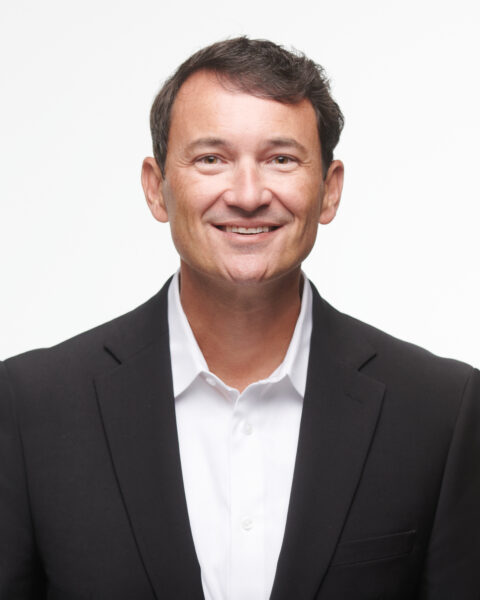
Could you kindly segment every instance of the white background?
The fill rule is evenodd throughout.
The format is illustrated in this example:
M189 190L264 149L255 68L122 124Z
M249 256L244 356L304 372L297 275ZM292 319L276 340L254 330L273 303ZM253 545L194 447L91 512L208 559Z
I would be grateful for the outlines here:
M477 0L402 0L275 1L209 2L113 1L19 0L3 2L0 11L1 100L0 123L0 249L2 260L0 300L0 358L34 347L51 345L124 312L152 296L177 266L177 258L169 237L168 226L156 223L149 214L139 183L141 160L151 152L148 124L149 107L163 80L190 54L208 43L244 33L298 48L325 67L332 80L333 92L346 117L346 126L336 156L346 163L346 183L341 209L333 224L320 228L316 248L303 267L325 297L342 310L437 353L480 365L479 196L480 90L479 86L480 20Z

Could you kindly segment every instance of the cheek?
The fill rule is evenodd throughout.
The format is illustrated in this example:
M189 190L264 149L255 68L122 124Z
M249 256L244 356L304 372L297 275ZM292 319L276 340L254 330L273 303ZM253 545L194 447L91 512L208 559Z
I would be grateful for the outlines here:
M313 186L311 185L305 185L304 190L304 196L306 204L306 211L308 215L308 221L310 225L316 229L317 228L321 210L324 189L322 184Z
M316 229L321 209L321 191L318 186L314 186L301 182L293 186L284 187L279 197L284 199L284 205L292 214L304 230Z
M172 189L175 192L170 195L170 199L172 207L172 213L179 217L184 221L183 225L188 226L195 222L202 221L206 213L221 195L226 186L221 176L214 176L208 177L202 176L188 175L190 176L178 177L176 181L172 181Z

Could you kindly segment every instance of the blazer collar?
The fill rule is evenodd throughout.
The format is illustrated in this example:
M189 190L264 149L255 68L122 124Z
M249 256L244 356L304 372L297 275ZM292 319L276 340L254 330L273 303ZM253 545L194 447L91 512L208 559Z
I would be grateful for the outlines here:
M156 597L203 599L201 576L191 533L183 484L177 434L169 346L167 312L168 281L155 297L128 315L112 322L105 348L119 364L115 369L96 378L95 383L100 410L117 478L141 557ZM313 326L307 380L296 461L285 533L270 600L311 600L318 591L338 541L358 484L379 417L384 390L383 384L362 374L361 367L375 356L375 351L350 318L338 313L323 300L313 286Z

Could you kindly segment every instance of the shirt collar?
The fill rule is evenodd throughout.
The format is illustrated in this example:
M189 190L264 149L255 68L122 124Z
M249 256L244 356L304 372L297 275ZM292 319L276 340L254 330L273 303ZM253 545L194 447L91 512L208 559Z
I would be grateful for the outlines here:
M175 398L187 388L200 373L204 372L208 372L208 366L198 345L181 304L179 290L179 271L177 271L171 281L168 292L168 317L171 361L174 396Z
M181 304L179 290L179 272L177 271L171 281L168 292L168 317L172 373L174 397L176 398L189 387L196 377L202 373L209 374L208 366L195 338ZM304 283L300 313L288 348L283 361L271 375L263 381L273 383L288 378L299 395L303 398L305 392L312 325L312 293L309 281L302 272Z

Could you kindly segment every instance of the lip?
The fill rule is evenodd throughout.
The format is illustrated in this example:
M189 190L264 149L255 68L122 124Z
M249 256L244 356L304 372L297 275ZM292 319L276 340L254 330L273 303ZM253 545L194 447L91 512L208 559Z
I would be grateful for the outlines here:
M212 223L213 226L219 229L224 230L228 227L233 227L244 228L248 229L253 228L267 227L273 230L277 229L283 225L277 223L261 221L240 221L224 222Z
M235 223L213 224L211 226L228 239L246 243L258 240L265 240L271 237L282 228L282 225L276 224L267 224L263 222L255 223L250 222L241 224L237 222ZM254 228L267 227L272 228L269 232L248 233L243 233L228 231L225 229L228 227L239 227L249 229Z
M226 231L219 228L222 226L216 225L212 225L212 228L220 235L224 242L237 248L251 248L260 244L260 246L273 240L277 237L277 233L283 227L280 225L274 225L275 229L269 231L258 233L235 233L232 231ZM247 227L254 227L250 222ZM258 227L262 227L264 225L258 225ZM240 226L245 228L245 225Z

